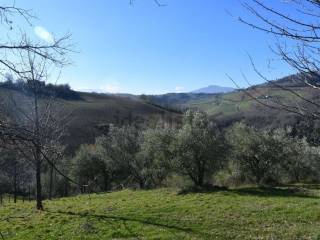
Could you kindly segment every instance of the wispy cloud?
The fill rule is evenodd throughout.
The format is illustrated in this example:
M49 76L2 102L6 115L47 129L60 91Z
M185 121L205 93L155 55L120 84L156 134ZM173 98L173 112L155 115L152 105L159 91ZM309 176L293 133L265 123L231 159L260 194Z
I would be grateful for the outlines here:
M47 42L48 43L52 43L54 42L54 38L52 34L43 27L39 26L35 26L34 29L35 34L41 39Z
M181 93L186 89L182 86L176 86L175 88L175 92L177 93Z
M114 83L109 83L101 87L101 90L108 93L120 93L122 89L119 83L117 82L112 82Z

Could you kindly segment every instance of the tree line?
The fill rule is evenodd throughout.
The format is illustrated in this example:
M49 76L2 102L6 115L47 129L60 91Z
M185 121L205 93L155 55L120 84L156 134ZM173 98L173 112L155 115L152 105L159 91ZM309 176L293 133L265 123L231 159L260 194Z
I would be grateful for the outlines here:
M63 99L68 100L81 100L81 97L79 93L71 89L70 85L68 84L57 84L47 83L44 81L38 80L34 81L36 82L40 97L50 97ZM3 81L1 82L0 83L0 88L18 91L30 96L31 94L32 96L33 88L33 82L31 81L26 81L23 79L14 79L13 75L7 74L6 74Z
M170 186L177 186L182 187L191 186L202 189L214 186L235 186L243 184L254 184L262 186L271 186L281 184L319 182L320 178L320 149L317 144L293 127L270 129L258 129L239 122L227 128L220 128L205 112L189 110L184 114L182 124L173 126L160 124L152 128L134 124L126 124L122 125L106 124L100 137L96 138L95 144L82 144L73 156L66 156L63 152L63 146L55 145L51 152L45 145L41 147L51 161L42 161L39 172L41 176L42 199L67 196L71 194L110 191L125 188L149 189ZM1 148L0 169L0 195L4 193L11 193L16 200L18 196L35 198L37 184L34 177L35 167L35 160L26 152L35 150L33 146L24 146L24 151L15 151L16 147L10 145L6 148Z
M108 130L91 145L82 145L72 160L72 166L71 174L80 183L89 187L91 191L106 191L123 187L135 187L145 189L167 186L175 177L179 177L197 187L202 188L215 185L221 185L226 186L244 184L271 185L304 182L317 182L319 178L319 167L320 148L309 143L305 137L296 136L292 128L259 130L241 123L237 123L226 129L220 129L205 112L189 110L185 113L182 126L174 129L160 127L152 129L139 129L133 126L115 126L110 124Z

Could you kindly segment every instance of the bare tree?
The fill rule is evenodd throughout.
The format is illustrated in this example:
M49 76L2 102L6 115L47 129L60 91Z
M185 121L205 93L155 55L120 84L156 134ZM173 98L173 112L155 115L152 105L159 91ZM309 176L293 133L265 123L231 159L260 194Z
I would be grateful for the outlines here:
M21 73L19 69L20 62L16 57L22 51L31 52L38 56L47 60L57 65L64 65L69 63L68 54L73 51L73 46L70 42L71 34L68 33L57 39L53 34L50 42L30 40L20 26L15 26L14 23L19 17L24 19L26 23L30 26L32 25L31 21L35 18L31 10L23 9L15 6L14 0L11 6L0 5L0 23L9 29L5 34L4 32L0 44L0 56L1 72L4 73L10 70L17 73ZM14 40L9 36L14 34Z
M28 97L20 93L15 93L10 96L7 96L6 101L1 101L0 118L0 141L4 144L10 144L15 146L28 160L34 164L36 175L37 209L43 209L42 203L41 172L42 163L44 160L55 168L54 163L49 159L57 159L61 154L57 145L64 131L60 124L63 119L58 116L52 99L42 99L41 92L44 82L48 77L48 70L49 66L62 67L70 63L68 57L68 53L72 52L73 47L70 41L70 34L66 34L59 38L52 36L51 40L47 42L43 41L31 40L20 26L15 25L17 18L22 18L27 25L32 25L32 21L35 17L32 11L17 7L14 1L12 5L0 5L0 24L7 29L7 33L3 33L0 44L0 74L5 74L10 72L26 83ZM14 36L12 39L10 35Z
M290 79L300 86L309 87L314 96L320 88L320 21L320 1L316 0L299 0L277 1L284 6L277 4L275 6L270 2L259 0L246 0L241 3L244 8L253 16L255 20L251 20L248 18L239 17L240 22L257 30L270 34L275 37L275 46L270 49L294 70L297 74ZM311 98L306 97L294 88L286 85L282 85L275 81L269 79L257 69L251 57L250 58L253 68L257 75L271 86L287 92L292 95L294 100L289 104L276 100L270 100L266 101L258 100L254 91L244 90L246 95L269 108L278 109L315 119L320 119L320 104L315 101Z
M31 10L28 10L15 6L15 0L12 5L0 5L0 24L8 28L7 32L3 32L0 42L0 74L4 75L9 72L12 72L16 74L25 74L22 69L24 63L19 62L21 59L21 54L32 53L39 58L43 59L59 67L66 65L70 62L67 56L69 53L73 51L73 47L70 41L71 34L66 34L58 39L52 36L52 40L50 43L41 41L33 41L28 38L25 32L18 26L19 31L14 31L14 23L19 17L25 20L28 25L31 25L31 21L35 18ZM6 138L13 135L8 133L15 127L8 125L8 122L3 122L3 118L0 118L0 126L3 131L7 127ZM15 34L14 39L10 39L10 34L13 30ZM19 137L17 134L15 138Z
M32 51L28 51L20 50L19 78L25 82L25 87L24 92L16 92L10 93L5 97L6 105L6 121L7 125L3 128L2 136L7 144L10 143L33 164L36 175L36 189L37 209L42 210L43 208L42 202L41 175L43 161L53 165L54 160L60 158L62 154L60 142L65 130L65 124L67 121L66 115L62 113L61 107L57 106L54 96L46 96L42 94L48 77L48 60L41 57Z

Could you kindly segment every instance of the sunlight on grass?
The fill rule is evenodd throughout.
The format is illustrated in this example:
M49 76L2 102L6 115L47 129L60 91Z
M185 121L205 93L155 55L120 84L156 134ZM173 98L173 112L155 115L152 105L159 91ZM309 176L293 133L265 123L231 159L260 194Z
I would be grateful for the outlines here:
M1 222L0 229L6 239L317 239L320 235L320 206L317 190L309 190L314 195L303 195L289 189L269 189L244 188L239 189L205 193L195 193L179 194L173 190L166 189L147 191L137 191L127 190L106 194L98 194L78 196L45 202L45 212L34 211L34 203L8 203L0 209L1 219L10 218Z

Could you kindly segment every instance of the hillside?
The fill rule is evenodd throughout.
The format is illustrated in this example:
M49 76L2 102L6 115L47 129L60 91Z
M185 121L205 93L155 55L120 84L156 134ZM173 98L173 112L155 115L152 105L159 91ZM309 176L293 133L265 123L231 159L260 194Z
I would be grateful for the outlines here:
M250 124L262 126L271 125L277 126L289 124L296 121L297 115L282 110L272 109L264 106L253 99L244 92L245 91L237 90L232 92L223 94L203 94L181 93L149 96L149 100L163 106L179 109L184 109L193 108L200 109L209 113L212 117L223 125L228 125L235 121L244 120ZM306 103L298 97L289 92L277 87L273 84L268 83L251 87L246 90L250 95L256 98L264 104L276 106L276 103L280 103L291 106L304 106ZM296 78L300 76L289 76L278 80L275 83L289 89L314 102L319 102L319 90L308 87Z
M77 149L80 144L87 143L93 143L95 138L101 133L97 127L102 124L112 123L117 124L127 124L131 123L140 124L155 125L160 120L173 124L180 120L180 114L145 102L136 97L130 96L124 96L101 94L77 92L79 96L79 100L65 99L58 98L56 100L66 114L70 114L70 121L67 130L67 136L65 140L68 148L68 152L72 153ZM13 96L13 98L21 104L27 104L29 97L19 91L0 88L0 99L6 96Z
M297 115L283 111L268 108L258 103L241 90L237 90L227 93L212 94L200 93L171 93L162 95L136 96L128 94L116 95L91 93L75 92L62 85L61 89L63 98L58 98L67 113L72 115L68 130L68 135L65 140L71 154L81 143L93 143L95 138L101 133L97 128L99 125L108 123L123 124L132 122L154 126L160 119L170 124L175 124L180 122L181 116L180 112L190 108L200 109L207 112L213 118L223 126L227 126L236 121L243 120L250 124L260 126L281 126L297 122ZM271 84L262 84L246 89L250 94L258 99L265 104L272 105L276 102L280 102L289 105L304 104L300 99L288 92L276 87ZM300 76L290 76L277 80L276 84L289 88L305 97L314 101L319 102L319 91L306 86L297 78ZM0 97L9 93L22 94L15 89L8 89L7 85L0 87ZM17 99L23 99L23 96Z
M34 202L25 202L19 201L18 204L9 203L5 199L5 205L0 208L0 231L5 239L19 240L48 239L169 239L280 239L316 239L320 238L319 189L291 188L268 189L246 188L219 191L208 193L199 193L179 194L173 190L164 189L160 190L138 191L126 190L112 193L85 195L49 201L45 201L45 212L38 212L34 210Z
M93 142L94 138L100 133L96 127L102 124L108 123L123 124L133 122L142 124L142 123L154 125L161 119L168 122L174 122L179 121L180 115L174 112L144 102L137 98L121 96L89 93L81 93L80 95L83 100L81 101L64 101L66 108L72 112L72 120L70 124L70 137L67 141L70 146L75 147L81 142Z

